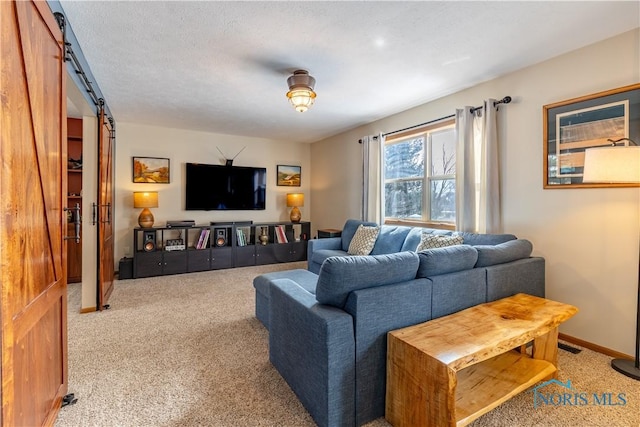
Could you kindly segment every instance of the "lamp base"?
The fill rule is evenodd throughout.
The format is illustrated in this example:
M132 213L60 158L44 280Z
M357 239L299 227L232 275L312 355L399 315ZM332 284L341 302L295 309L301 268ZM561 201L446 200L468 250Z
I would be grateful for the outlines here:
M140 214L138 218L138 222L141 228L149 228L153 227L154 221L154 217L150 210L148 208L144 208Z
M636 366L635 361L627 359L613 359L611 362L611 366L617 371L628 377L638 380L640 380L640 369Z
M300 222L301 220L301 213L299 209L299 208L294 206L291 211L290 216L290 221L296 223Z

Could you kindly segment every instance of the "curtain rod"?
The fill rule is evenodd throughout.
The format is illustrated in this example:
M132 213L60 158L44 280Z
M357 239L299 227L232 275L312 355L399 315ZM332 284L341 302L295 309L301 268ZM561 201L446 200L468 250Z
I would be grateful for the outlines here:
M420 127L437 122L455 117L455 113L447 116L432 120L412 126L402 129L396 130L382 134L386 137L386 136ZM494 101L493 105L494 107L500 104L509 104L513 99L509 96L505 96L504 98L498 101ZM479 106L471 109L472 114L479 110L483 109L483 106Z

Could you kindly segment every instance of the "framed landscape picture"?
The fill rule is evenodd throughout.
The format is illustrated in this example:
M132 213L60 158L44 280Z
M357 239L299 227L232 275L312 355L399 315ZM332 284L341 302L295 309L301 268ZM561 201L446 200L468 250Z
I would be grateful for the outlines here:
M301 166L277 165L277 186L294 186L298 187L301 186Z
M165 184L170 183L170 160L167 158L143 157L133 157L133 183L160 183Z
M544 188L628 187L638 185L630 184L583 183L582 179L585 154L585 150L589 148L613 145L611 141L627 138L640 143L640 83L543 106L543 120L544 150L543 163ZM616 145L629 145L630 141L626 140Z

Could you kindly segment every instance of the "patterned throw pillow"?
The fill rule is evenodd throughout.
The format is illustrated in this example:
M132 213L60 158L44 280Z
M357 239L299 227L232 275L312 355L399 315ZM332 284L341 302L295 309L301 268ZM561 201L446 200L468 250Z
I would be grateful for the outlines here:
M359 225L349 245L348 254L353 255L369 255L373 249L380 230L380 226L369 226Z
M456 245L460 245L464 243L464 238L458 235L454 236L434 235L436 234L423 233L419 244L416 250L417 252L428 249L438 248Z

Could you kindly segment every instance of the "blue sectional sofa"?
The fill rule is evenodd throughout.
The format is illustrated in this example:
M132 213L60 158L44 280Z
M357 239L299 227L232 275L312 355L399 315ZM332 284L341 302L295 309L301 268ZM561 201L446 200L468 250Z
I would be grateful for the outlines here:
M423 233L456 234L449 231L382 225L371 254L366 256L349 256L347 249L361 221L347 220L341 237L311 240L308 249L308 268L264 274L253 279L256 292L256 317L269 329L269 356L271 362L287 382L319 426L346 426L361 425L385 414L386 336L388 331L447 315L481 303L495 300L521 292L544 297L545 263L543 258L531 257L532 243L509 234L491 235L456 233L463 237L463 244L415 252Z

